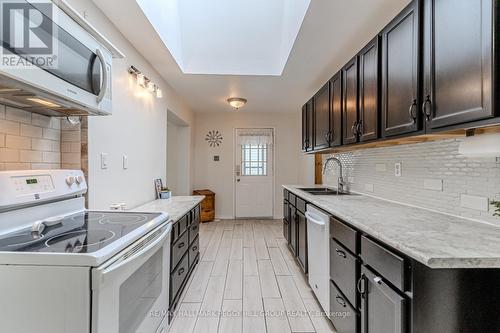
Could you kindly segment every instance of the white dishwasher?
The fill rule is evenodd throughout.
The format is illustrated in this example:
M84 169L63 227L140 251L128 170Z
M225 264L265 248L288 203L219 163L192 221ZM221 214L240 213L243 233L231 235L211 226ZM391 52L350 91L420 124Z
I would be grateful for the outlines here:
M322 307L325 312L329 314L330 308L329 267L329 216L311 205L307 205L306 211L307 225L308 255L308 275L309 284L314 292Z

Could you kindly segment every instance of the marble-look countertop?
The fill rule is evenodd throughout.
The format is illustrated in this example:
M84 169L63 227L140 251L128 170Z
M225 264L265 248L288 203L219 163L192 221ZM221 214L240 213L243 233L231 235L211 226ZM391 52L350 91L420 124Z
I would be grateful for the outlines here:
M177 222L181 218L187 213L199 204L204 198L204 196L174 196L168 199L160 199L147 203L136 208L131 211L140 212L164 212L169 214L169 216L173 223Z
M500 226L484 223L424 209L405 205L359 194L338 196L321 196L312 195L300 190L300 188L309 188L314 186L283 185L283 187L300 197L350 224L356 228L390 246L421 263L432 268L500 268Z

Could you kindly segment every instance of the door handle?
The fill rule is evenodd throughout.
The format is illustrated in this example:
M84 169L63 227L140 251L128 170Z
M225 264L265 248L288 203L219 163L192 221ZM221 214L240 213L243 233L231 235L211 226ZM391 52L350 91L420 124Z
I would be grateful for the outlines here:
M103 74L103 80L101 88L99 93L97 97L97 102L100 103L104 98L107 92L108 88L109 74L107 70L105 59L103 54L101 50L97 48L96 53L96 54L100 61Z
M417 119L417 113L415 112L414 111L417 106L417 101L415 98L409 108L409 116L411 120L412 118L413 123L416 123Z
M345 252L341 250L337 249L335 250L338 256L345 258L347 257Z
M430 99L430 95L427 95L425 100L423 104L422 105L422 112L426 118L427 121L429 121L431 116L431 107L432 103Z
M345 301L341 296L337 295L336 298L337 303L344 307L346 307L346 305L347 305Z
M235 180L238 182L239 182L242 180L240 179Z

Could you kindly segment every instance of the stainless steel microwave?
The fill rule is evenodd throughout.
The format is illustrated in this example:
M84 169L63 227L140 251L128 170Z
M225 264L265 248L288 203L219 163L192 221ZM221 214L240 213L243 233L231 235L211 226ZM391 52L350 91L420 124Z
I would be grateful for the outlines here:
M51 116L92 115L108 115L112 113L112 54L87 30L52 1L19 1L11 6L2 4L1 0L2 8L2 17L12 21L7 24L2 24L0 38L2 42L0 49L0 103L14 107ZM35 45L25 45L31 43Z

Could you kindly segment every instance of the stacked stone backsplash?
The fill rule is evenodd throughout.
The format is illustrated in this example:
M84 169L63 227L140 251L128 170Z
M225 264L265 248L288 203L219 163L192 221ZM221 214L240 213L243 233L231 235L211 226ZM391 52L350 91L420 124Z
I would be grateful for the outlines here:
M461 139L446 140L389 147L368 149L336 154L343 162L344 167L344 176L349 182L349 187L354 191L364 193L391 200L457 215L500 224L500 217L493 217L494 209L488 202L492 200L500 200L500 160L496 158L471 158L460 155L458 149ZM327 185L336 186L339 172L337 166L332 163L323 177L323 183ZM395 177L395 163L402 163L402 177ZM327 158L333 155L323 155L323 163Z
M64 119L46 116L0 105L0 171L9 170L51 169L70 168L79 170L82 166L81 138L82 131L80 125L72 126Z

